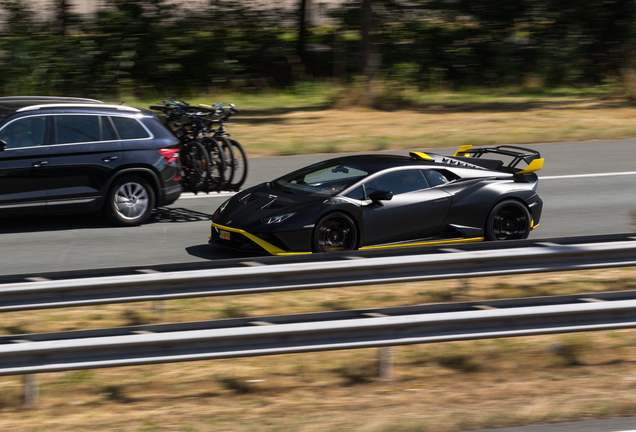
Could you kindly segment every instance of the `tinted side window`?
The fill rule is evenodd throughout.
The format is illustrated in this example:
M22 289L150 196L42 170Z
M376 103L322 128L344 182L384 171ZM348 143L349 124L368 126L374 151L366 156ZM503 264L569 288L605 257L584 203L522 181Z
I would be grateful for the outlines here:
M101 117L102 125L102 140L105 141L117 140L113 127L110 121L109 117Z
M355 189L347 194L346 196L353 199L359 200L363 200L365 199L364 188L363 186L360 186Z
M64 144L90 142L100 141L100 130L99 117L95 115L57 115L55 118L56 144Z
M432 187L440 185L448 182L449 181L441 172L433 170L426 170L424 171L426 178L431 185Z
M119 133L120 139L135 139L148 138L149 136L147 132L136 119L132 118L122 117L111 117L112 120Z
M33 116L19 119L10 123L0 130L0 138L7 143L7 149L16 148L39 146L44 143L45 129L46 122L45 117L39 116Z
M378 190L391 191L395 195L428 188L429 186L421 170L403 170L385 174L370 181L365 184L367 195Z

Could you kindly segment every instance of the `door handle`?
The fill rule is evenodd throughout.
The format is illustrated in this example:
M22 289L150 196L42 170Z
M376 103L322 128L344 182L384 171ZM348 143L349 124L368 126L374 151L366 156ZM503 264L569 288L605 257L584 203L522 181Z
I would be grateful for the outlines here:
M111 157L107 157L103 158L103 161L106 162L110 162L118 159L118 157L116 156L109 156Z
M42 160L44 161L40 161L32 163L32 166L35 167L41 167L49 163L48 162L47 160L46 160Z
M433 204L439 204L445 202L449 200L449 198L439 198L441 199L437 199L433 201Z

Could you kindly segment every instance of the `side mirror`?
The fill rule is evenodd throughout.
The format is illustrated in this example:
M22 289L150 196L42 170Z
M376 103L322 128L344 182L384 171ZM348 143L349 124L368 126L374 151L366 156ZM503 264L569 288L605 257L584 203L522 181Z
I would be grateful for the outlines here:
M0 141L0 151L4 151L6 149L7 143L5 141L1 140Z
M383 205L381 201L387 201L392 199L393 195L394 194L390 191L382 190L377 190L368 195L368 198L374 202L375 203L381 205Z

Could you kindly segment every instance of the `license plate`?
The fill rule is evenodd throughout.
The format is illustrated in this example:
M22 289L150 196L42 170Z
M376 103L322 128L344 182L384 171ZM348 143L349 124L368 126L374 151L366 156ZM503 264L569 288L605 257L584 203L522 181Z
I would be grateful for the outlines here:
M220 238L226 240L230 240L230 232L220 230Z

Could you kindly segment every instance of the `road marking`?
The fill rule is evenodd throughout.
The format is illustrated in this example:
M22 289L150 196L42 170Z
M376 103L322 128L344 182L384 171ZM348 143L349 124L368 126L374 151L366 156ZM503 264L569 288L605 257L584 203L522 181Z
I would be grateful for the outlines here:
M189 192L185 192L181 194L179 199L205 198L229 197L234 195L238 192L230 192L224 191L226 192L212 192L208 194L203 192L196 194Z
M554 176L545 176L539 177L540 180L563 179L581 178L598 177L621 176L636 175L636 171L631 172L627 172L605 173L583 174L570 175Z
M265 264L259 262L253 261L245 261L239 263L246 266L250 266L254 267L259 266L264 266Z

